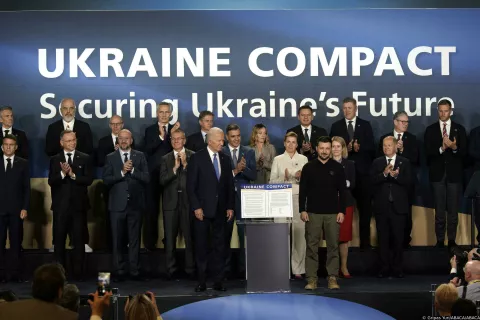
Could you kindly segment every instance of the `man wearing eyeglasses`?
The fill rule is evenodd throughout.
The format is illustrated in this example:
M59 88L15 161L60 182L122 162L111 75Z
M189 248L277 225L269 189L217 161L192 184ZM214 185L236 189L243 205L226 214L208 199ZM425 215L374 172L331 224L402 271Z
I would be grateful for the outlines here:
M189 203L186 191L186 184L188 163L191 156L194 152L185 148L186 138L183 130L178 129L170 133L172 149L174 150L162 157L160 167L160 184L163 190L162 200L163 198L162 206L164 221L167 275L169 279L178 277L178 266L176 262L176 256L175 252L178 233L180 229L185 241L185 273L192 279L195 275L191 227L193 223L193 216L189 210Z
M408 197L409 203L409 210L405 226L404 243L404 248L409 248L410 246L412 226L412 207L415 194L415 186L418 182L416 167L419 161L419 150L417 140L415 135L408 132L409 120L407 113L404 111L398 111L393 115L394 130L383 135L380 139L377 155L377 157L383 156L383 141L386 136L393 136L398 141L397 146L397 155L407 158L410 162L412 177L412 187L408 189L409 191Z

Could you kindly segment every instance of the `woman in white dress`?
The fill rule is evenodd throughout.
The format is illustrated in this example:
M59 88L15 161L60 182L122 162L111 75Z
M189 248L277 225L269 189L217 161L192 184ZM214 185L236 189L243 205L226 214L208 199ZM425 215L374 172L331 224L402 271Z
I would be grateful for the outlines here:
M285 153L275 157L271 168L270 183L282 183L287 182L292 184L293 208L292 238L291 259L292 272L299 280L305 272L305 259L306 251L305 228L305 223L300 219L299 204L299 182L303 166L308 162L308 158L297 153L297 134L293 132L288 132L284 138Z

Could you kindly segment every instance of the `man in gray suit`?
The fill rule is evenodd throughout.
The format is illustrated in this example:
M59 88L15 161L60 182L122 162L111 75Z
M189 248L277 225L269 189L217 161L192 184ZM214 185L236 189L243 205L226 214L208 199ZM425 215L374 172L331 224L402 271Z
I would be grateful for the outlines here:
M180 129L171 132L171 143L174 150L162 157L160 167L160 183L163 188L163 208L165 239L166 252L167 274L169 279L176 277L177 269L175 257L176 240L180 228L185 240L185 271L189 277L194 277L194 260L192 244L192 234L191 229L193 216L189 210L189 206L188 197L186 191L187 167L189 159L194 152L184 148L186 141L185 132Z
M125 227L127 228L128 240L129 272L133 280L141 280L139 272L139 258L142 212L145 208L145 187L149 180L148 166L144 155L142 152L131 149L132 139L131 131L123 129L118 135L119 147L117 151L107 155L103 173L103 179L105 184L110 188L108 208L110 212L113 240L113 262L115 273L115 281L123 281L126 274L126 263L122 254L123 248L122 248Z

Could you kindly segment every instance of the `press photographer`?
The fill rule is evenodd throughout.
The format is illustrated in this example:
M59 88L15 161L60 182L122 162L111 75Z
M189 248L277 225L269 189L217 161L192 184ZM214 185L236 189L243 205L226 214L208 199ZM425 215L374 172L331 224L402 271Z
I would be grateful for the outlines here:
M465 280L466 285L457 288L459 297L473 301L480 300L480 261L476 260L472 260L467 262L465 266Z
M458 249L453 251L453 256L450 261L451 267L450 278L451 282L457 287L466 283L464 269L467 262L475 260L480 260L480 253L476 247L468 252L462 251Z

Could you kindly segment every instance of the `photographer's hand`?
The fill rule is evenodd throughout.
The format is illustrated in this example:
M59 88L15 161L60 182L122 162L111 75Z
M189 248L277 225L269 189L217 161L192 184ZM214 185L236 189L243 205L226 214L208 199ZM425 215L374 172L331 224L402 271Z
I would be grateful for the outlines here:
M91 307L92 312L92 316L95 315L100 317L100 319L103 315L104 308L109 306L112 293L108 290L103 296L99 296L98 289L94 294L90 294L88 295L93 296L93 301L89 300L88 301Z
M455 254L450 260L451 268L457 269L457 265L456 256Z
M455 287L459 287L460 285L460 279L458 277L454 277L451 281L450 279L450 284L451 282L454 286L455 284Z

